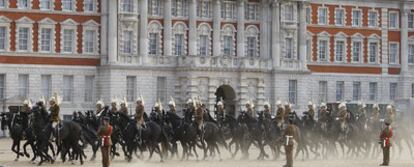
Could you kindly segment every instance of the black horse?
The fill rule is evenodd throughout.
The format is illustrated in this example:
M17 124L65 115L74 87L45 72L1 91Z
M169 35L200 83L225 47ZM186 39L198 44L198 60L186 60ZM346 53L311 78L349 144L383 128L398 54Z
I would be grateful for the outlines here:
M238 121L241 126L243 135L243 139L241 144L241 148L243 155L242 159L247 159L249 155L248 151L251 145L254 144L259 148L260 152L258 157L256 158L261 160L269 156L265 153L264 149L263 140L263 129L256 119L250 115L245 112L241 112L241 113L238 118Z

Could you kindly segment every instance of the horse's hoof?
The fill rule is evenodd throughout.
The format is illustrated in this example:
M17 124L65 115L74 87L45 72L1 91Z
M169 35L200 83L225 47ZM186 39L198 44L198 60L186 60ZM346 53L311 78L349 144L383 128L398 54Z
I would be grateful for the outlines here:
M26 153L25 155L28 159L30 156L30 154Z
M13 161L16 161L17 162L19 158L17 158Z

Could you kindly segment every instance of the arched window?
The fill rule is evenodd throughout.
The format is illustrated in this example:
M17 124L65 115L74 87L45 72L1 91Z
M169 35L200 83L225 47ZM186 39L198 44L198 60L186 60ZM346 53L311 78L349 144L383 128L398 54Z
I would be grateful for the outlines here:
M252 57L259 56L259 31L257 27L255 26L249 26L246 28L245 45L246 56Z
M187 27L184 22L179 22L175 24L173 28L173 47L174 45L173 55L179 56L184 55L186 55L187 47L187 37L186 32L188 28Z
M222 53L225 56L235 56L235 35L236 31L234 26L230 24L228 24L224 26L221 33L221 37Z
M148 53L150 55L161 55L162 53L162 43L161 39L162 32L162 28L161 24L157 21L154 21L150 23L148 27L148 48L149 46Z
M211 55L211 31L212 31L211 27L207 24L201 24L198 28L198 37L197 41L198 47L198 54L202 56Z

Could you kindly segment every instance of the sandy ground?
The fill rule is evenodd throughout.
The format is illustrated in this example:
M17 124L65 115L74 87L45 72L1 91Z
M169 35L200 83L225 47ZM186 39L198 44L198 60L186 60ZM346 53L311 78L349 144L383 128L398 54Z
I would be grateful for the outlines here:
M112 162L111 166L120 167L137 167L141 166L150 167L221 167L282 167L285 163L284 155L278 160L255 160L258 152L254 147L250 151L250 160L242 160L238 157L233 160L229 158L229 153L225 150L221 148L223 160L219 162L218 158L206 160L198 160L193 159L186 161L181 161L177 159L167 160L161 164L159 161L159 156L155 154L153 159L148 161L146 160L133 159L132 162L126 162L123 158L123 156L115 158ZM381 161L381 156L376 159L366 159L362 158L348 159L331 159L325 160L319 159L303 160L297 159L293 162L295 167L363 167L378 166ZM16 155L10 150L11 144L11 139L4 139L0 139L0 167L19 167L35 166L37 165L31 164L29 158L21 157L18 162L14 161ZM414 167L414 160L410 158L407 148L403 152L403 156L399 157L394 157L391 161L391 165L395 167ZM98 158L94 161L87 160L83 166L92 167L97 167L101 166L100 152L98 152ZM69 162L63 163L59 160L55 164L45 163L42 166L59 166L64 167L69 166L79 166L79 163L74 165ZM87 155L91 154L89 146L86 151ZM145 157L149 156L145 153L143 153Z

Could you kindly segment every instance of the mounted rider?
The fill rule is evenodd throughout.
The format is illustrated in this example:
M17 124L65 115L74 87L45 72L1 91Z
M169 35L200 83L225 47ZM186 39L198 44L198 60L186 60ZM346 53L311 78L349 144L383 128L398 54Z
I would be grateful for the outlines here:
M113 98L111 101L111 106L110 113L114 113L118 112L118 104L119 102L117 98Z
M285 111L281 101L279 99L276 103L277 108L276 115L277 127L282 128L283 125L285 121Z
M168 104L169 110L168 112L175 113L176 113L176 105L174 100L171 96L171 98Z
M60 115L60 101L61 101L60 97L56 94L49 100L49 102L50 108L49 106L50 118L51 124L53 129L56 129L57 125L59 124L61 120Z
M358 120L358 125L362 128L364 128L366 124L367 120L366 111L366 104L361 102L359 102L358 105L357 115L358 119L357 122Z
M292 107L291 102L290 104L287 100L284 105L285 110L283 111L285 111L284 114L284 120L288 120L290 118L288 117L292 115L290 114L294 114L295 117L295 113L292 111Z
M144 117L145 111L144 104L144 100L142 96L141 96L136 100L135 117L136 125L138 129L145 128L145 121ZM124 108L127 108L127 104L125 100L124 103ZM122 109L122 103L121 105L121 111Z
M288 124L285 130L284 131L283 137L285 150L286 156L286 165L283 166L285 167L292 167L293 165L293 153L298 144L299 140L299 130L298 128L294 123L295 116L292 112L288 117Z
M390 104L389 106L388 104L386 108L385 119L389 121L390 125L394 125L396 111L395 113L395 107Z
M128 108L128 104L126 99L124 96L124 98L120 103L120 110L119 108L118 112L124 114L128 116L129 115Z
M221 127L224 121L225 117L225 111L224 106L222 101L220 101L222 100L218 101L216 105L216 109L215 113L217 122L219 127Z
M327 107L326 103L321 103L319 113L319 123L322 129L326 130L326 129L328 126L328 121L329 121L331 116L331 112L327 109Z
M253 101L249 100L248 100L245 105L246 109L244 112L246 114L251 117L253 116L254 110L253 111L254 106Z
M159 100L157 100L159 101L154 104L154 107L150 115L150 120L154 121L155 122L162 127L163 127L164 123L164 118L163 120L165 112L162 107L161 101Z
M315 120L315 106L312 101L309 101L307 107L308 105L308 109L307 113L308 117L307 118L312 122L316 121Z
M195 101L191 98L189 98L186 103L186 107L183 109L184 119L185 122L190 123L193 121L193 116L195 108L196 104L195 106Z
M27 120L29 119L29 115L32 111L32 104L30 100L28 99L26 100L24 100L22 108L23 109L18 112L18 114L24 119L22 120ZM28 121L23 121L22 125L23 129L27 129L29 125L28 126Z
M199 134L203 134L204 115L204 108L203 110L202 105L201 100L200 102L199 100L195 102L195 105L196 107L194 111L195 112L194 115L196 126L197 124L198 132Z
M95 113L97 117L106 116L106 112L104 106L104 102L102 100L98 100L96 104L96 109Z
M338 117L337 120L339 121L341 129L342 130L344 131L347 130L348 118L349 120L350 115L347 110L347 107L345 102L341 102L343 103L340 103L338 107L339 111L337 117Z

